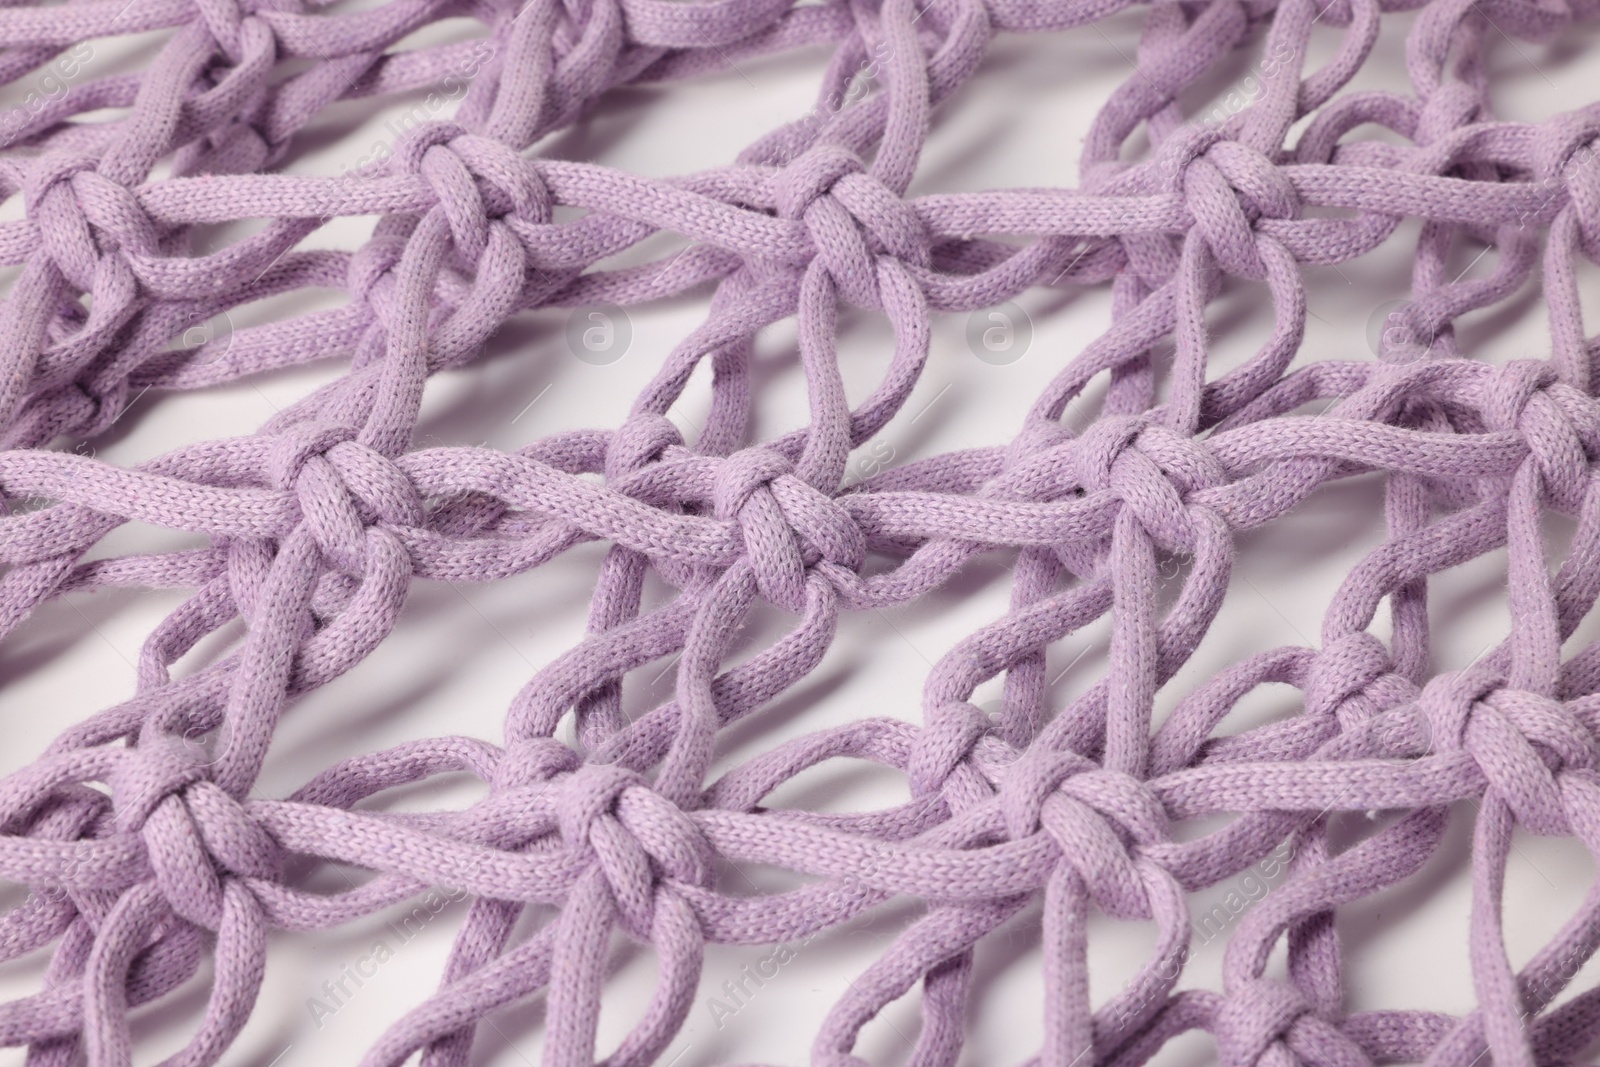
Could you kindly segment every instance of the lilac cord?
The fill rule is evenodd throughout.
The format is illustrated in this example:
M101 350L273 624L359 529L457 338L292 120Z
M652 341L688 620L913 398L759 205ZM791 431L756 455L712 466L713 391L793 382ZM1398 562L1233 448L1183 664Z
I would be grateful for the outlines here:
M775 944L830 930L899 895L925 908L833 1006L810 1052L818 1067L859 1067L858 1033L893 1001L921 985L915 1067L949 1067L961 1054L977 944L1032 900L1043 899L1043 1067L1143 1064L1180 1032L1208 1030L1224 1064L1576 1064L1600 1033L1595 989L1550 1006L1600 943L1600 891L1519 971L1503 947L1500 900L1512 830L1575 837L1600 856L1600 654L1561 648L1600 595L1600 420L1574 265L1600 259L1600 113L1591 108L1532 126L1492 118L1484 60L1496 34L1548 41L1595 5L1211 0L1149 7L1134 66L1089 131L1079 187L907 196L936 105L967 87L993 34L1081 27L1132 5L1021 0L787 4L756 0L463 4L410 0L340 16L310 6L77 0L57 8L0 8L1 75L14 81L83 39L171 28L166 47L143 75L85 82L32 118L0 162L5 195L24 194L26 219L0 224L0 260L22 268L0 320L0 494L33 504L0 521L0 634L65 592L122 586L192 589L142 647L134 696L66 730L40 759L0 783L0 875L34 889L0 924L6 959L54 946L43 991L0 1007L0 1039L40 1065L129 1063L129 1014L215 962L206 1019L173 1064L215 1064L249 1017L266 961L267 930L325 930L450 884L473 895L438 990L398 1018L363 1063L465 1067L483 1013L543 993L546 1064L596 1063L598 1011L613 929L653 949L659 986L607 1064L649 1064L666 1050L691 1009L706 943ZM606 541L585 638L533 675L508 710L503 741L426 739L338 764L279 800L254 788L287 704L357 665L392 630L413 580L488 581L526 571L588 540ZM412 445L428 377L468 362L521 310L647 302L710 286L708 318L673 350L617 430L556 433L516 451ZM1112 284L1114 323L1062 366L1009 443L921 459L844 488L849 455L896 419L928 358L930 314L990 307L1031 288ZM911 603L996 550L1016 559L1010 609L943 654L924 682L920 720L870 718L786 742L708 781L722 729L755 715L818 666L842 613ZM815 110L751 146L730 167L663 181L527 152L620 85L694 76L733 61L821 43L834 47ZM1288 646L1246 658L1187 692L1160 723L1153 707L1221 610L1240 533L1282 519L1331 481L1372 472L1384 477L1386 532L1328 603L1319 648ZM1345 1011L1336 909L1416 874L1465 799L1474 800L1471 1014ZM101 434L141 391L201 388L319 359L348 369L246 437L196 443L128 469L47 445ZM1344 264L1384 244L1405 217L1423 218L1409 300L1377 359L1295 363L1305 328L1304 264ZM422 123L386 157L334 178L272 174L331 103L433 84L479 62L453 121ZM1426 605L1430 576L1505 547L1513 627L1468 669L1433 672ZM1222 992L1177 988L1192 941L1187 895L1259 865L1288 842L1288 875L1229 935ZM1533 274L1541 231L1550 357L1494 367L1464 353L1453 321L1516 294ZM801 430L760 443L749 432L754 334L794 315L809 407ZM792 776L837 759L868 760L904 774L909 799L886 810L831 814L762 806ZM169 348L187 322L309 286L347 291L344 307L241 329L214 359ZM1098 1007L1089 998L1085 925L1090 909L1155 924L1158 943L1138 976ZM1225 372L1211 366L1205 312L1227 277L1266 288L1275 328L1250 360ZM1251 106L1217 124L1190 121L1177 98L1223 58L1256 44L1280 69ZM883 313L896 335L889 367L865 401L847 401L834 340L841 305ZM1065 707L1051 706L1045 650L1109 613L1113 635L1106 674ZM1390 10L1417 9L1406 47L1413 95L1348 90ZM486 786L468 808L402 815L355 808L386 789L463 772ZM105 534L131 519L205 535L207 548L84 560ZM1245 731L1223 729L1239 701L1268 683L1301 691L1299 714ZM810 879L801 889L750 897L716 884L719 864L772 864ZM730 667L734 632L760 602L794 617L785 637ZM692 444L665 417L701 363L711 367L711 416ZM631 722L621 708L632 675L676 657L674 697ZM464 13L489 29L479 41L409 53L391 48L424 24ZM293 250L329 218L379 215L371 239L353 253ZM333 896L300 888L289 859L364 866L372 879ZM662 231L691 242L684 254L631 269L594 266ZM1328 834L1341 811L1400 812L1380 831L1341 851ZM174 673L185 653L238 618L248 634L215 664ZM1496 253L1486 277L1450 278L1446 259L1468 237ZM194 249L197 228L247 218L267 226L216 251ZM1064 407L1102 379L1105 398L1082 434L1061 425ZM1307 44L1319 24L1340 36L1334 59L1310 71ZM523 940L513 936L528 904L556 905L558 917ZM1544 543L1546 512L1576 521L1564 554ZM1189 560L1175 602L1156 596L1161 565ZM978 685L1005 678L998 721L971 703ZM878 89L840 106L868 58L878 61ZM652 573L677 592L647 609L643 584ZM1287 940L1288 979L1266 977L1267 956ZM1232 821L1196 838L1177 824L1222 815ZM189 741L210 733L226 741L204 762ZM1123 161L1140 130L1154 147L1141 163ZM105 106L126 110L109 124L75 119ZM1403 141L1352 138L1374 123ZM1387 600L1390 638L1368 632Z

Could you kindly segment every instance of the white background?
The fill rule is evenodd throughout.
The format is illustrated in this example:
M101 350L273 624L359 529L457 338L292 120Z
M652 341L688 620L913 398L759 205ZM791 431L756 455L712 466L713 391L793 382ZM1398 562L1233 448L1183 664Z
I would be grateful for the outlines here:
M417 582L398 630L367 662L288 712L258 787L261 796L282 796L336 759L419 737L461 733L500 741L503 709L530 674L580 637L600 547L591 545L519 578L480 588ZM1129 13L1073 32L997 39L976 79L940 109L912 194L1076 183L1079 148L1098 104L1131 73L1139 20ZM631 311L632 344L617 362L599 367L576 359L565 343L566 311L525 314L504 328L477 362L433 382L417 442L515 447L562 428L619 425L627 402L705 311L703 294ZM849 616L822 666L782 699L724 737L717 773L777 741L867 714L918 718L923 674L959 638L1006 609L1008 560L996 554L914 607ZM721 164L780 121L811 111L826 51L812 48L681 85L617 90L591 119L536 146L537 153L667 177ZM398 909L316 937L274 936L262 1000L225 1063L257 1067L352 1063L402 1011L432 990L465 905L455 904L403 946L333 1015L315 1022L306 1001L388 934ZM1328 487L1277 526L1243 536L1228 604L1192 662L1161 694L1159 712L1223 664L1277 644L1317 645L1324 604L1350 566L1382 539L1381 486L1370 477ZM0 648L0 772L28 764L58 731L130 693L139 643L182 594L109 591L52 601ZM1031 291L1019 299L1034 324L1029 350L1005 367L979 361L966 345L966 316L937 316L930 365L903 413L873 444L896 462L1007 438L1046 381L1109 323L1109 291ZM1407 1007L1462 1012L1473 1006L1466 946L1470 805L1458 811L1445 846L1414 880L1342 912L1350 1010ZM680 1067L729 1062L805 1063L816 1026L851 981L916 911L905 903L813 940L735 1015L718 1025L704 1000L766 950L712 946L690 1022L664 1060ZM96 446L101 458L132 464L191 440L240 434L341 369L327 364L271 374L198 395L143 395ZM963 1065L1014 1063L1037 1051L1042 1031L1037 906L984 943ZM1367 357L1386 304L1407 292L1415 222L1364 261L1307 271L1310 317L1302 360ZM1591 98L1594 33L1578 29L1548 48L1491 37L1495 110L1504 118L1537 120ZM1518 965L1555 929L1588 889L1593 864L1575 843L1521 836L1508 870L1508 927ZM1502 552L1435 581L1436 670L1464 666L1505 631ZM288 171L334 175L385 140L384 119L420 101L420 93L376 114L369 102L337 105L306 133ZM1466 350L1489 361L1547 354L1543 301L1526 291L1507 307L1463 320ZM897 776L836 764L801 776L771 802L843 810L893 803L905 795ZM758 434L785 432L804 409L791 324L762 335ZM178 994L136 1013L137 1063L152 1063L180 1047L203 1012L209 965ZM1091 936L1093 997L1100 1004L1137 971L1154 940L1151 929L1098 917ZM1271 312L1262 290L1237 284L1211 310L1218 365L1235 365L1267 336ZM513 1065L540 1061L542 997L494 1013L479 1030L476 1062ZM627 1031L655 981L648 952L619 950L602 1018L602 1053ZM882 318L851 312L842 317L840 351L852 397L862 397L886 364L890 333ZM1105 667L1105 624L1051 649L1056 706L1087 688ZM915 991L867 1029L857 1051L875 1064L903 1063L918 1028ZM1378 48L1354 87L1405 90L1403 38L1414 18L1388 16ZM83 78L142 67L162 35L98 43ZM1184 101L1199 116L1235 89L1258 60L1260 39ZM192 543L188 536L129 524L97 547L96 556ZM460 782L399 792L383 800L390 809L467 803L478 789ZM1290 690L1266 689L1223 727L1230 732L1296 709ZM235 326L338 304L338 293L275 300L234 316ZM0 996L21 996L40 988L42 954L0 970ZM1181 985L1217 988L1223 938L1196 950ZM1193 1033L1163 1049L1159 1064L1199 1064L1215 1059L1209 1038ZM355 247L373 220L340 220L312 237L305 247ZM790 885L777 871L725 871L736 891ZM659 666L635 685L634 710L671 693ZM744 656L778 632L784 620L771 611L749 628ZM702 388L672 413L687 433L701 423ZM419 33L406 47L470 33L459 20ZM683 242L659 236L627 260L672 255ZM1333 54L1339 30L1318 26L1312 64ZM363 874L325 869L313 883L331 892ZM1190 901L1198 915L1238 886L1228 883ZM1468 248L1456 269L1484 273L1492 260ZM1366 820L1357 813L1340 825L1347 840ZM33 88L27 81L8 89L7 104ZM22 1061L20 1050L0 1050L0 1064Z

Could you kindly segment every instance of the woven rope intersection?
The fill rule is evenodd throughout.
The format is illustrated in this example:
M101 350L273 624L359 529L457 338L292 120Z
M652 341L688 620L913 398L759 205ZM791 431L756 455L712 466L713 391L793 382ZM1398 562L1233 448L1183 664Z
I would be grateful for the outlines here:
M439 985L401 1006L362 1066L466 1067L485 1013L543 1000L542 1064L638 1067L663 1059L698 1003L706 945L784 946L834 930L897 898L917 911L825 1015L806 1054L816 1067L862 1067L860 1031L909 992L921 1017L907 1059L915 1067L964 1065L977 949L1013 916L1042 907L1038 1067L1139 1066L1185 1031L1206 1030L1227 1067L1579 1064L1600 1036L1600 990L1571 987L1600 942L1600 889L1527 961L1507 953L1501 901L1513 831L1572 838L1600 857L1600 649L1571 639L1600 595L1600 401L1579 298L1581 261L1600 263L1600 105L1530 124L1497 119L1487 70L1496 49L1552 41L1600 12L1595 0L820 0L392 0L349 12L314 0L72 0L0 9L0 80L45 87L0 116L0 195L22 209L0 225L0 261L13 269L0 325L0 635L13 634L55 597L118 586L186 591L141 647L132 696L75 724L0 785L0 877L30 890L0 921L0 956L49 959L38 993L0 1005L0 1040L36 1067L139 1063L129 1017L211 968L204 1016L169 1065L225 1061L262 988L269 930L304 938L454 886L469 898ZM298 699L359 665L392 631L414 584L504 580L595 540L605 544L584 639L547 657L506 710L501 738L429 737L338 763L281 797L256 790L278 723ZM514 452L414 440L429 378L470 364L508 319L541 308L635 307L687 293L709 306L611 428L549 434ZM1082 33L1136 13L1143 26L1129 72L1092 122L1075 184L909 196L940 103L985 88L979 65L999 35ZM1056 374L1009 437L848 479L853 454L907 417L937 314L982 312L1029 290L1110 287L1111 326L1075 351L1052 351ZM1010 607L944 652L903 705L785 741L713 775L722 741L819 666L843 615L915 603L984 555L1012 566ZM540 152L622 86L674 82L819 47L830 54L815 105L715 169L661 180ZM1154 710L1222 609L1243 533L1306 521L1300 506L1324 486L1361 475L1382 481L1383 533L1327 603L1317 644L1280 646L1233 663ZM1348 1010L1337 909L1415 877L1461 817L1472 818L1471 1012ZM340 370L254 431L119 466L86 451L141 397L218 386L314 361ZM1305 359L1306 266L1349 264L1389 241L1417 218L1412 286L1372 356ZM1430 634L1430 579L1503 549L1509 612L1504 638L1467 667L1441 670ZM284 171L331 107L430 93L395 139L335 177ZM1282 880L1228 929L1221 990L1186 985L1195 893L1271 863ZM792 318L807 395L798 430L763 441L752 431L757 333ZM766 804L794 776L852 760L882 765L903 781L903 803L842 815ZM1545 298L1550 347L1499 366L1464 351L1455 321L1533 287ZM619 1047L600 1047L599 1007L617 935L646 946L657 981ZM1090 914L1153 924L1156 943L1131 982L1090 995ZM1265 295L1274 326L1250 358L1219 366L1205 312L1227 287ZM841 308L884 318L895 336L882 377L862 399L847 397L837 344ZM1108 617L1107 666L1065 704L1051 696L1047 650ZM251 304L313 290L340 291L341 303L187 345L186 331ZM461 808L398 812L362 803L440 775L478 778L480 798ZM1410 93L1353 88L1381 33L1404 33ZM94 76L92 42L158 30L162 43L141 73ZM1179 98L1243 53L1255 89L1206 118ZM89 555L128 521L199 535L185 551ZM1273 684L1298 691L1294 715L1238 730L1238 705ZM688 440L666 413L709 367L710 416ZM736 632L763 605L787 620L777 641L735 657ZM307 248L329 219L378 219L355 251ZM630 718L622 693L667 664L672 698ZM725 872L756 863L791 872L797 888L756 894ZM312 892L306 873L333 862L372 872L348 892ZM448 18L474 23L472 39L405 48L414 33ZM1348 846L1329 832L1342 812L1392 815ZM687 246L650 263L609 262L661 233ZM198 668L180 660L239 621L244 635ZM1449 269L1469 241L1487 248L1485 270ZM999 678L1005 695L992 715L973 696ZM1073 401L1093 415L1075 432L1062 417ZM217 225L252 223L216 247Z

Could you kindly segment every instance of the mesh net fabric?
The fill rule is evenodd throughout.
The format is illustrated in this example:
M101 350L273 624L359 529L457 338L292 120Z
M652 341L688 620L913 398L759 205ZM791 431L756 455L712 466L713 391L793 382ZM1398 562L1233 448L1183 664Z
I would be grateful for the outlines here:
M768 0L389 1L354 13L296 0L71 0L55 7L0 7L0 76L13 83L70 60L83 41L163 30L160 50L140 74L88 78L6 115L0 184L26 211L0 227L0 260L17 269L0 317L0 634L68 592L129 585L190 591L142 646L133 696L67 728L37 760L0 781L0 876L33 889L0 923L5 958L50 954L41 990L0 1007L0 1040L40 1066L130 1063L130 1014L211 967L207 1010L174 1064L217 1063L251 1015L274 929L305 938L450 884L472 895L437 989L401 1009L363 1064L466 1065L482 1013L542 996L544 1063L636 1065L660 1059L694 1005L706 944L780 945L842 925L896 897L919 902L915 915L827 1012L808 1055L820 1067L857 1065L861 1029L910 990L921 1014L910 1063L938 1067L961 1060L977 945L1020 910L1042 900L1042 1067L1144 1063L1179 1033L1207 1030L1224 1064L1577 1063L1600 1034L1600 991L1567 988L1600 941L1600 889L1519 969L1506 951L1500 900L1512 830L1571 837L1600 856L1600 653L1563 646L1600 595L1600 411L1577 289L1580 260L1600 261L1600 110L1525 125L1494 118L1485 61L1498 37L1547 42L1597 11L1589 1L1209 0L1148 6L1132 69L1090 127L1077 186L907 196L937 105L984 88L978 66L995 36L1083 28L1133 7L1130 0ZM429 737L336 764L281 798L254 792L277 724L294 701L359 664L390 632L415 582L494 582L601 540L587 636L533 673L506 713L501 738ZM419 446L412 437L429 377L470 363L501 325L530 308L639 305L692 291L709 307L611 429L551 434L517 450ZM904 463L845 487L851 454L897 420L929 357L930 315L990 308L1032 288L1108 286L1112 326L1071 353L1010 440ZM623 85L670 81L817 44L833 49L815 107L716 169L662 181L530 151ZM947 650L896 713L804 734L712 776L719 742L817 667L843 614L915 602L984 553L1014 562L1009 610ZM1385 534L1328 601L1318 647L1287 645L1234 663L1152 712L1223 606L1241 532L1283 522L1322 485L1374 471L1383 479ZM1454 802L1473 799L1470 1014L1346 1010L1336 909L1409 879L1440 846ZM122 467L59 445L98 437L143 391L197 390L320 359L344 369L249 435L195 443ZM1365 256L1418 217L1412 291L1373 358L1302 361L1306 268ZM303 130L341 100L386 98L450 79L461 87L450 119L419 122L388 152L337 178L277 173ZM1433 670L1427 605L1432 575L1504 549L1512 627L1468 668ZM1221 991L1183 986L1192 894L1287 853L1285 880L1230 930ZM751 431L754 335L792 317L808 400L802 430L761 442ZM1453 321L1522 292L1536 274L1549 312L1549 352L1496 367L1463 351ZM795 774L853 759L900 774L903 804L844 814L763 806ZM1155 946L1134 978L1108 999L1090 1000L1085 922L1092 911L1155 925ZM619 1048L597 1048L598 1011L616 931L648 947L659 973ZM172 345L192 324L267 297L315 288L344 290L338 307L238 329L211 359ZM1227 280L1271 299L1272 335L1239 366L1217 368L1204 314ZM895 337L882 379L859 404L847 399L835 341L841 307L885 317ZM1108 615L1112 642L1103 676L1063 707L1046 686L1046 649ZM1176 100L1238 49L1259 49L1260 91L1247 108L1204 122ZM402 813L356 807L390 789L462 772L482 779L482 798L464 808ZM1409 94L1350 89L1388 15L1406 9ZM87 557L107 534L130 520L204 535L199 549ZM711 416L690 441L665 416L699 366L711 367ZM1239 703L1268 683L1300 691L1296 715L1230 730ZM673 698L630 720L621 697L637 670L672 662ZM719 882L728 865L760 863L804 877L799 889L755 895ZM787 632L734 664L734 631L761 604L785 613ZM380 217L355 252L297 249L330 218ZM476 40L401 51L419 27L462 15L482 24ZM690 243L683 253L632 268L595 266L663 232ZM375 872L347 893L312 893L304 869L335 861ZM1329 840L1340 811L1402 813L1357 844ZM180 657L239 619L246 635L208 666L174 671ZM1468 238L1492 248L1488 273L1453 278L1446 257ZM1105 385L1086 430L1063 426L1064 406ZM209 226L261 221L221 249L195 248ZM1170 556L1188 558L1175 598L1157 592ZM979 685L1004 677L997 716L972 703ZM1570 545L1545 543L1550 514L1572 517ZM203 761L191 740L214 733L228 742ZM537 904L556 916L526 933L518 921ZM1269 977L1267 957L1286 942L1288 972ZM674 592L647 607L647 577Z

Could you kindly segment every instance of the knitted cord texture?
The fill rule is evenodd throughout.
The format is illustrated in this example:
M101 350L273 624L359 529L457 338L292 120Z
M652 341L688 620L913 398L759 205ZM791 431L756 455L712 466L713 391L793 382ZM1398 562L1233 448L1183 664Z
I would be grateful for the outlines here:
M1148 4L1132 70L1091 124L1077 186L907 196L937 106L968 86L996 35L1085 29L1137 6L1127 0L396 0L347 12L317 0L72 0L0 9L0 80L81 62L85 41L163 31L143 72L82 80L1 116L0 195L25 209L0 227L0 263L16 268L0 322L0 637L64 594L120 586L189 591L142 645L133 696L65 729L38 759L0 781L0 877L31 889L0 921L0 959L50 953L41 991L0 1006L0 1040L36 1067L133 1062L129 1014L211 968L206 1015L170 1065L218 1063L252 1013L273 929L303 936L380 913L440 885L471 895L438 989L402 1010L361 1064L466 1067L484 1013L543 997L542 1064L641 1067L663 1057L694 1006L707 944L785 945L844 925L898 897L918 910L822 1020L808 1056L815 1067L863 1067L857 1036L891 1004L918 987L913 1067L961 1063L979 943L1013 916L1042 903L1041 1067L1138 1067L1186 1030L1208 1031L1224 1065L1575 1064L1600 1037L1600 989L1567 989L1600 943L1600 888L1519 968L1504 946L1501 899L1513 831L1572 837L1600 857L1600 645L1563 649L1600 596L1600 401L1579 299L1580 259L1600 263L1600 104L1531 125L1495 118L1487 64L1496 40L1547 42L1600 13L1598 0L1186 0ZM426 738L338 763L276 799L256 789L278 723L294 701L360 664L393 629L413 583L504 580L593 540L605 543L585 637L534 672L506 712L501 739ZM530 309L638 304L709 292L705 321L673 348L614 429L553 433L518 449L418 445L413 436L430 376L470 364L503 323ZM1110 284L1112 323L1060 365L1010 440L907 462L846 485L851 455L898 419L929 358L931 316L993 308L1028 290ZM623 86L672 81L818 45L832 50L814 110L747 147L731 165L665 180L548 157L535 147ZM1010 608L947 650L929 670L918 703L785 741L712 777L721 741L817 668L844 614L917 602L983 555L1012 565ZM1382 480L1385 531L1327 603L1318 647L1289 645L1241 659L1154 709L1222 609L1241 534L1295 514L1324 485L1364 474ZM1337 909L1411 879L1435 853L1459 801L1472 801L1471 1012L1347 1011ZM135 466L80 454L145 393L204 389L316 360L342 371L245 436L192 443ZM1307 267L1363 258L1418 217L1411 292L1372 358L1302 361ZM334 104L442 87L459 102L338 178L278 172ZM1512 626L1466 669L1436 670L1427 607L1432 576L1504 549ZM1195 935L1189 897L1286 855L1283 880L1228 930L1221 991L1179 987ZM755 335L792 317L807 391L801 429L762 442L752 430ZM1454 322L1525 289L1539 268L1550 351L1498 366L1464 352ZM763 804L797 774L851 760L880 764L904 780L903 804L842 814ZM1133 979L1097 1004L1090 997L1086 923L1091 911L1155 925L1155 945ZM618 1048L597 1048L601 995L618 931L655 957L657 986ZM1266 293L1274 328L1250 359L1218 367L1205 314L1227 285ZM893 355L865 400L848 400L836 345L841 307L883 316L894 330ZM263 300L315 289L342 291L338 307L254 324L199 350L178 343L194 324ZM1047 681L1046 650L1109 615L1104 673L1061 707ZM1259 94L1211 122L1186 115L1178 100L1239 50L1258 50ZM1405 11L1409 93L1352 89L1386 18ZM400 813L358 804L435 777L466 774L483 784L466 806ZM89 556L127 521L198 534L202 548ZM1268 684L1299 690L1295 714L1239 729L1238 705ZM734 663L737 631L763 604L785 615L788 632ZM299 247L332 218L379 219L354 252ZM666 415L709 366L710 416L690 441ZM673 697L630 719L623 688L668 664ZM799 888L752 894L724 872L755 863L793 872ZM406 38L448 17L482 27L473 39L406 50ZM312 891L308 873L333 862L373 872L347 892ZM651 263L600 265L662 233L688 247ZM1393 813L1353 845L1329 834L1343 811ZM1493 253L1488 273L1455 276L1446 263L1469 240ZM199 667L179 659L239 620L245 635ZM972 700L991 679L1004 679L997 715ZM1093 413L1080 433L1062 422L1072 401ZM216 225L244 221L242 235L210 248Z

